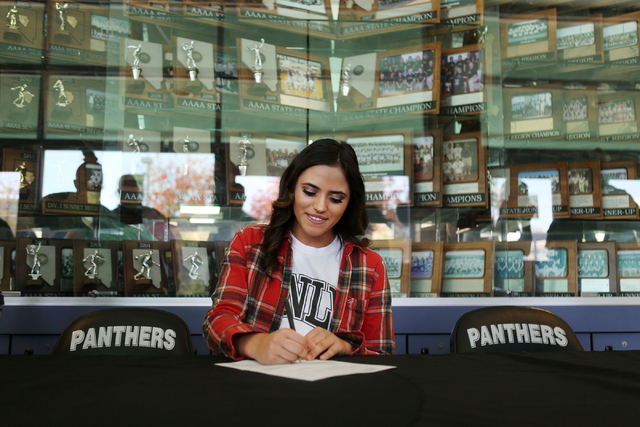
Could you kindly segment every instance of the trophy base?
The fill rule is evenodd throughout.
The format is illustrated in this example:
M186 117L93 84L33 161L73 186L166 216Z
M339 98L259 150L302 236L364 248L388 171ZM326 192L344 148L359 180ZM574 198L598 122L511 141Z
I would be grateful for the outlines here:
M6 41L13 42L17 42L21 41L22 37L21 34L20 34L11 29L4 33L3 39Z
M67 106L67 107L56 106L51 115L57 119L67 119L71 116L72 112L71 108Z
M41 275L39 274L28 274L29 278L25 281L23 287L26 288L40 288L44 286L45 285L53 286L48 283L44 280L43 280Z
M265 83L261 82L259 83L253 83L249 88L247 91L248 95L253 96L262 97L266 92L270 91L268 87Z
M203 87L201 82L199 81L190 81L185 85L184 90L189 92L195 95L197 95L202 91Z
M10 118L15 119L21 119L27 116L28 115L27 106L25 105L22 107L18 107L14 105L11 112L9 114Z
M129 93L136 94L142 94L144 91L145 87L145 83L142 81L135 80L131 82L127 85L126 91Z
M24 202L30 198L32 194L29 188L27 187L23 187L25 188L20 188L19 193L19 200Z
M54 42L61 44L69 44L72 40L72 39L68 31L60 31L56 34L55 34L53 38Z
M130 287L130 292L137 293L147 292L153 288L152 284L152 280L144 278L142 279L136 280L135 283L131 284Z
M339 96L336 100L337 105L341 108L351 110L355 108L355 102L351 97L345 96Z

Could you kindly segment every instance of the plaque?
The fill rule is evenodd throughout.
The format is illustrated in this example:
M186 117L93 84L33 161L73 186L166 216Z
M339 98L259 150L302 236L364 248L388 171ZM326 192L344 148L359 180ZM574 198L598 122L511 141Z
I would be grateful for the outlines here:
M0 109L0 129L3 134L3 138L8 138L13 137L23 139L35 139L37 135L40 103L40 93L41 79L40 75L18 74L2 74L0 77L0 101L3 108Z
M177 109L187 109L193 112L197 111L208 115L216 111L220 111L223 97L227 100L231 98L227 95L238 95L238 78L237 59L236 55L224 51L219 47L210 43L179 37L174 37L174 72L175 104Z
M443 243L444 263L444 268L441 293L442 297L491 297L492 283L492 255L493 241L479 241L477 242L447 242Z
M239 66L241 109L277 113L293 118L298 118L307 122L307 110L318 112L331 112L333 108L333 92L331 88L329 58L304 53L300 51L277 46L267 43L262 39L258 41L246 39L237 39L237 45L240 57Z
M388 280L390 285L390 291L393 298L404 298L410 296L411 288L411 239L393 239L389 240L376 240L371 242L370 248L381 256L386 267Z
M508 217L527 218L561 218L569 216L568 170L567 162L546 163L509 166L510 176L510 188L507 208L501 210L501 214Z
M617 258L616 242L591 242L587 243L577 243L577 256L578 278L579 294L582 296L615 296L618 294L617 289L618 281Z
M109 55L117 55L119 47L120 38L130 37L131 27L129 20L107 5L91 4L62 1L51 1L48 10L47 54L51 62L60 64L69 63L76 63L102 65L107 65Z
M531 254L533 242L529 241L516 241L514 242L499 242L495 244L494 263L494 279L493 296L525 297L529 296L533 296L534 288L534 282L533 278L534 268L534 258Z
M640 245L636 242L616 242L617 262L617 269L619 281L619 296L631 296L635 297L640 296Z
M118 252L120 243L116 241L74 240L73 245L73 260L74 282L75 294L82 296L88 295L93 296L118 296Z
M604 218L609 219L634 219L638 218L638 208L634 198L637 186L637 172L634 160L621 160L623 161L603 162L600 163L601 175L602 201L603 213Z
M485 139L482 134L475 132L444 136L442 155L442 175L443 183L442 187L444 207L467 206L475 206L488 207L487 194L488 190L487 185L486 165L487 149L485 143Z
M640 19L640 11L636 11L628 14L613 16L603 19L603 41L604 55L607 71L605 71L610 77L612 69L622 69L621 71L627 72L630 66L638 66L640 58L640 51L638 41L638 22Z
M203 2L199 0L184 0L184 18L191 18L200 23L205 23L218 26L228 21L235 21L226 13L225 2L222 0L218 0Z
M15 263L16 253L16 240L4 240L0 242L0 291L12 291L16 290L16 267Z
M103 135L105 113L107 106L113 106L114 97L105 91L105 79L86 76L78 76L68 77L56 74L46 74L45 83L45 131L49 136L64 133L70 138L94 139L102 141Z
M161 44L125 38L120 38L121 75L120 94L121 102L125 109L133 111L149 110L154 111L163 110L173 107L168 98L169 92L164 80L164 60L165 52L169 52L171 48Z
M253 133L229 129L227 136L229 143L227 153L228 157L227 162L228 201L231 205L244 204L243 210L254 218L266 218L271 213L271 204L278 196L279 178L292 160L308 145L307 138L283 135L260 133Z
M441 57L441 69L440 73L441 91L441 115L455 115L478 114L487 110L487 93L484 75L492 75L487 67L492 61L484 61L485 53L483 45L473 45L460 48L443 50Z
M442 205L442 175L441 171L442 145L442 129L433 129L431 130L425 130L422 135L414 135L413 142L413 179L414 185L413 202L414 206L429 206L438 207Z
M118 141L118 148L124 153L132 153L127 155L124 157L133 159L132 155L138 157L145 153L157 153L161 152L162 142L162 133L157 131L142 129L122 128L119 130Z
M155 19L162 21L178 21L182 16L184 12L183 0L125 0L126 10L132 17L132 19L154 20Z
M640 98L635 91L616 90L608 93L600 93L598 97L598 114L599 132L600 140L604 142L618 142L629 141L636 142L640 140Z
M442 280L443 258L443 242L413 242L411 256L411 272L410 297L428 298L439 297L441 288Z
M563 91L562 110L562 134L564 140L569 141L597 140L599 127L597 91L595 87L588 88L570 87L565 87Z
M440 22L440 0L420 0L416 1L402 0L347 0L340 3L339 24L339 35L341 39L348 38L361 37L372 34L378 34L398 30L397 26L408 23L419 24Z
M557 59L559 67L557 71L577 72L601 65L604 61L603 38L603 25L602 15L594 15L585 17L572 17L568 19L558 19L557 24Z
M557 38L556 23L556 8L520 15L502 17L500 21L501 29L501 43L503 64L514 64L529 63L536 64L547 61L556 61Z
M511 140L558 139L561 135L563 124L563 118L562 87L558 84L514 88L503 88L504 138Z
M357 156L361 175L364 179L366 203L369 206L383 206L383 209L395 215L395 210L398 205L411 205L413 201L413 173L412 169L414 154L412 129L398 129L398 130L337 133L331 135L313 136L309 139L316 140L327 137L346 142L354 148Z
M16 265L17 289L21 291L21 296L73 296L74 292L73 283L73 241L65 239L44 239L20 237L17 240Z
M203 129L199 129L179 127L174 127L171 147L173 152L178 153L212 153L211 131Z
M20 182L18 214L29 214L40 213L42 210L41 197L42 185L40 165L41 167L41 151L27 150L11 148L4 148L2 157L3 163L3 170L9 172L20 172Z
M439 113L440 83L440 42L422 45L345 57L343 61L343 67L350 66L348 83L351 87L349 96L353 102L338 104L339 112L358 112L356 119L377 121L400 114L415 113ZM343 120L350 120L349 115L344 115ZM346 78L343 71L342 82Z
M577 296L577 241L547 241L545 247L536 249L534 253L535 257L535 296Z
M583 161L581 162L570 162L568 165L568 183L570 214L571 218L582 219L599 219L603 218L600 161Z
M0 55L3 63L40 63L42 59L44 46L44 28L45 4L39 2L18 1L14 2L4 2L0 8L1 12L0 17L4 18L3 23L0 27Z
M441 24L454 27L458 26L473 25L483 24L484 20L484 0L440 0L441 18L440 16Z
M176 284L176 296L181 297L210 297L216 284L220 261L218 258L220 254L216 251L218 247L218 242L212 241L203 242L193 241L181 241L175 240L171 242L173 253L174 272Z
M173 269L173 265L169 265L167 258L171 250L171 246L169 242L147 241L124 241L124 266L125 296L169 296L169 272Z

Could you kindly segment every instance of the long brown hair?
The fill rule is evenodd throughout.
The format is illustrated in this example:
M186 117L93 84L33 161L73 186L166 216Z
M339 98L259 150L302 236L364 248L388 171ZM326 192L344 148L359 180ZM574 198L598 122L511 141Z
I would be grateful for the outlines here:
M270 221L265 230L262 248L265 253L264 267L265 271L270 272L278 263L277 257L282 244L296 221L293 209L294 197L296 185L301 174L310 167L318 165L336 166L341 168L345 176L351 193L347 207L339 221L334 225L333 230L343 241L347 241L365 247L369 245L369 240L363 236L369 222L365 204L365 190L355 151L349 144L331 139L321 139L315 141L296 156L284 172L280 181L278 198L273 204L273 210Z

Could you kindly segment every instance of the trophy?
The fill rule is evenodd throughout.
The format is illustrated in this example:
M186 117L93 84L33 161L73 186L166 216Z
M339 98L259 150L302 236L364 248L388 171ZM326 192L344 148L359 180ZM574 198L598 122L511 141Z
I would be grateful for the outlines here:
M68 3L55 3L56 17L56 21L59 25L55 34L54 39L57 43L66 44L71 43L71 37L67 28L67 17L66 17L69 7Z
M253 72L255 81L248 90L248 94L252 96L261 96L265 94L269 89L267 85L263 82L262 78L264 74L263 67L262 58L260 50L264 45L264 40L262 37L260 46L257 45L252 48L248 47L248 49L254 53L254 61Z
M190 140L189 135L187 135L184 139L177 141L182 144L183 152L185 153L196 152L199 150L199 146L198 142Z
M350 71L351 64L347 64L342 70L342 83L340 84L340 88L339 95L336 101L341 108L345 108L347 109L355 107L355 103L350 96L351 85L349 83L350 75Z
M198 69L195 63L193 56L194 44L193 40L189 43L182 43L182 47L187 53L187 67L189 75L191 81L195 81L198 73Z
M83 259L83 263L89 261L90 267L85 271L84 276L90 279L94 279L99 276L97 270L98 264L105 262L105 257L101 256L97 250L95 250L94 253L84 258Z
M241 176L246 176L248 166L247 157L247 153L251 146L251 142L248 139L246 135L243 135L242 139L238 141L238 147L241 154L239 157L240 162L238 166L239 171Z
M194 280L198 279L199 275L198 271L203 262L197 251L192 254L183 260L186 262L186 261L190 261L191 265L190 270L188 274L191 279Z
M132 152L137 153L144 152L148 152L149 148L147 144L142 142L145 136L141 137L138 141L135 137L134 134L130 134L127 142L128 146L132 148Z
M28 85L26 83L19 86L12 87L11 91L17 91L17 97L13 101L13 105L14 107L10 113L10 116L15 117L23 117L28 114L27 107L31 102L34 99L35 95L27 90Z
M39 242L38 245L32 244L26 246L27 256L33 258L31 267L31 271L29 275L33 280L37 280L42 276L41 271L42 264L46 264L48 259L45 254L40 254L41 245Z
M160 264L156 262L152 259L153 255L153 251L151 249L148 253L137 255L133 258L136 260L141 260L141 267L137 274L133 277L135 281L143 279L151 280L151 269L153 265L160 267Z
M72 112L68 106L72 103L73 99L73 94L66 92L64 84L62 80L58 79L53 86L53 90L58 92L55 109L53 113L57 118L66 118L70 116Z
M9 28L4 34L4 39L12 42L16 42L20 41L22 36L19 32L18 22L20 22L20 15L16 5L10 6L6 17L9 22L5 25Z
M140 78L142 69L139 65L140 61L140 57L139 56L142 49L142 44L127 46L127 49L133 49L132 55L133 57L133 62L131 68L132 73L134 81L129 83L127 90L133 93L140 94L144 91L145 85L144 81L141 81Z

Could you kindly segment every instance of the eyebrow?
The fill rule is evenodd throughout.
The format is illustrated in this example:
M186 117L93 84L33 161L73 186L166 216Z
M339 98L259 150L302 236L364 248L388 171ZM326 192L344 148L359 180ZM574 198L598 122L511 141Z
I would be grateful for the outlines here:
M342 195L346 197L348 196L345 192L341 191L330 190L329 193L333 194ZM302 185L306 185L311 187L317 190L320 190L320 188L314 184L312 183L302 183Z

